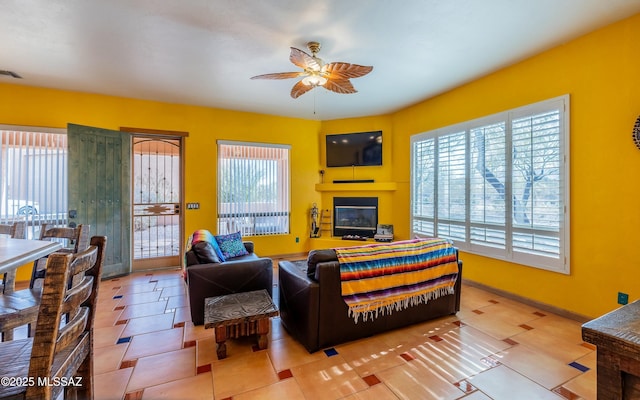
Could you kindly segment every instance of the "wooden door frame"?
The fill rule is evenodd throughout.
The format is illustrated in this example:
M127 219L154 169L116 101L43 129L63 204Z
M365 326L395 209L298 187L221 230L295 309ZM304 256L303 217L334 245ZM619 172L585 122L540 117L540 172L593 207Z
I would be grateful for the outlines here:
M179 140L180 144L180 174L179 201L180 207L179 230L179 245L178 264L175 266L181 266L181 261L182 249L184 249L185 215L184 186L185 188L185 146L186 142L185 138L189 136L189 132L150 129L130 127L120 127L120 131L130 133L132 142L134 137L145 137L157 139L162 139ZM153 266L159 261L163 264L168 264L174 256L159 257L148 259L134 260L132 250L131 261L131 268L132 272L152 269L159 269ZM131 162L132 173L130 178L133 180L133 143L132 143ZM131 234L131 248L133 249L134 234ZM132 189L131 194L131 208L133 208L133 191ZM131 182L131 187L133 188L133 182ZM167 268L163 266L158 268Z

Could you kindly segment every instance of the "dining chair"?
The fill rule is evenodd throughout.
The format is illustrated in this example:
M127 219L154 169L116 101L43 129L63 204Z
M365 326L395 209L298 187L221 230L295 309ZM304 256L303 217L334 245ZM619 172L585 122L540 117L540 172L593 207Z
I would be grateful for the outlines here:
M57 399L64 392L64 398L93 399L93 329L99 284L101 277L107 238L103 236L93 236L90 241L90 246L87 250L74 254L54 253L47 259L47 271L44 281L41 305L38 314L34 337L0 343L0 374L5 380L0 387L0 399L14 398L33 399Z
M0 234L8 235L12 238L24 239L26 231L26 221L17 221L12 224L0 224ZM0 293L5 294L9 294L15 292L15 286L16 270L12 270L12 271L4 273L2 281L1 291Z
M47 266L47 259L50 255L34 262L29 288L19 290L0 296L0 341L13 340L13 329L27 325L27 336L32 337L32 326L36 320L39 308L43 283ZM41 230L40 240L64 240L73 247L67 247L54 253L66 253L73 254L84 250L89 247L89 235L90 225L81 224L74 228L68 227L53 227L43 223Z
M75 227L63 227L53 226L49 224L42 224L40 233L39 240L59 241L63 243L64 248L56 252L76 253L85 249L89 246L90 225L80 224ZM35 261L32 271L32 276L30 280L30 289L41 286L42 279L44 278L46 267L46 257Z

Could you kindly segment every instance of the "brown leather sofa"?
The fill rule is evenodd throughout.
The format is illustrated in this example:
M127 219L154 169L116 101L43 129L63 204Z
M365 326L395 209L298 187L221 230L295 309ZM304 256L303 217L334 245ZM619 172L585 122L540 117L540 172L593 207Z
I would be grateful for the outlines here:
M254 242L244 241L244 246L249 254L229 259L220 263L201 263L195 247L185 253L186 269L185 277L188 287L188 291L192 321L196 325L204 325L204 302L205 298L235 293L266 289L270 296L272 296L273 278L273 265L271 259L257 256L254 252Z
M348 308L341 295L341 285L338 260L334 250L315 250L310 252L307 261L280 261L278 274L279 278L279 304L281 321L287 331L311 353L324 348L405 326L456 313L460 308L462 262L458 260L459 273L455 285L455 293L439 297L424 304L420 304L364 321L360 319L356 324L348 314Z

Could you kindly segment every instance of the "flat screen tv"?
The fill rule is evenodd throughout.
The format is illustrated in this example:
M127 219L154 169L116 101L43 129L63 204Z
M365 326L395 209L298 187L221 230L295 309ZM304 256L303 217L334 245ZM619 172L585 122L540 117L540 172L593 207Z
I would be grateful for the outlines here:
M378 166L382 165L382 131L372 131L370 132L365 132L342 134L331 134L326 136L326 159L327 167L366 166Z

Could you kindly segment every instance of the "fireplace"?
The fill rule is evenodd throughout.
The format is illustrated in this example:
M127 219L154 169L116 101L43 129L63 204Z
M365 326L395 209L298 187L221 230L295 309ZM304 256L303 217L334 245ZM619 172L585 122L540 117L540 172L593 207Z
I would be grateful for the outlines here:
M378 217L378 197L334 197L333 220L333 236L355 235L373 238L376 232Z

